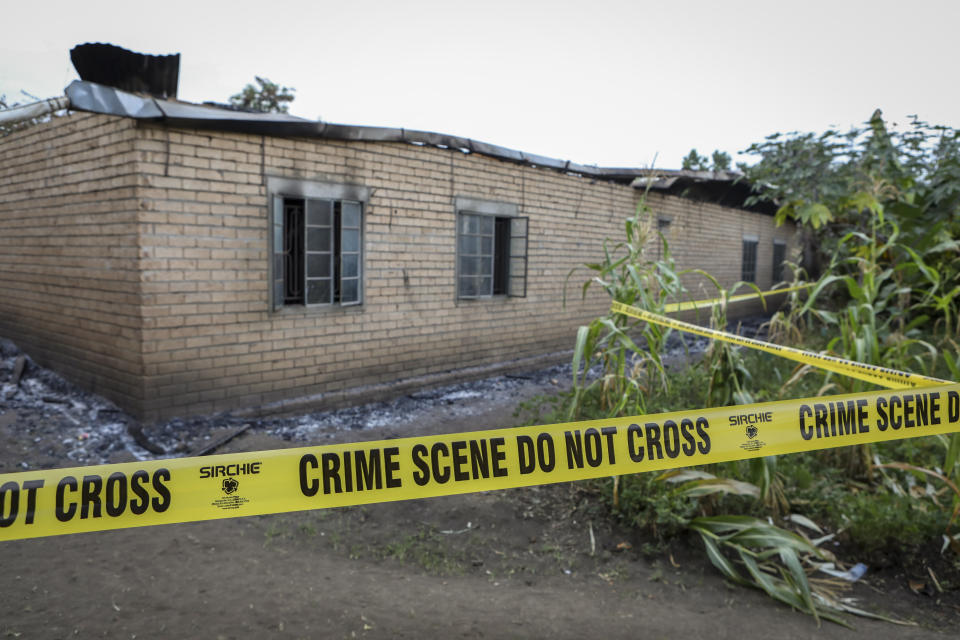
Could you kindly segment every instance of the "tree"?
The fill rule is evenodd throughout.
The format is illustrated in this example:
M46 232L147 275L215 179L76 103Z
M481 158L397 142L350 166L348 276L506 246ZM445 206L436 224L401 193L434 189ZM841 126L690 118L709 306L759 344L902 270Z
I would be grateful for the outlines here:
M295 88L289 87L284 87L272 82L268 79L255 75L255 80L258 86L248 83L241 92L230 97L230 104L235 107L265 113L288 113L289 105L294 99Z
M731 165L731 156L724 152L717 150L713 152L711 158L700 155L694 147L690 152L682 161L682 170L705 171L726 171L730 169ZM712 158L712 166L710 163Z
M892 270L904 299L920 297L932 317L944 317L949 326L960 311L960 200L960 132L949 127L930 125L915 118L904 131L889 128L878 108L864 125L845 133L829 130L821 134L803 133L773 134L745 151L761 157L755 165L740 167L756 191L747 202L770 201L777 205L776 223L792 220L799 224L805 236L804 266L814 277L829 260L834 270L851 263L836 260L856 250L858 259L867 253L857 242L889 247L876 258L877 268Z
M903 233L923 236L942 235L956 222L960 200L960 132L948 127L930 125L915 118L906 132L890 131L880 111L876 110L866 125L843 134L830 130L818 135L813 133L772 134L764 142L753 144L745 153L760 155L760 161L752 166L740 166L746 176L758 189L754 199L776 202L778 223L790 219L816 229L826 225L833 231L855 226L862 217L863 208L854 194L869 193L895 218Z
M717 150L714 150L712 157L712 171L725 171L730 170L731 164L731 157L728 153Z
M704 171L708 170L708 158L699 154L694 147L685 158L682 159L682 169L685 170Z

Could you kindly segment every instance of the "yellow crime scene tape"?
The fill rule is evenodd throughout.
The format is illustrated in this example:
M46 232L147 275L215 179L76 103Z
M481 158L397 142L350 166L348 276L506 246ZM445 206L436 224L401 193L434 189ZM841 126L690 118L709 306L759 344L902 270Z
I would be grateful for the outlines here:
M664 413L632 417L368 442L27 472L0 475L0 541L14 539L441 496L579 480L960 431L960 383L919 389L873 392Z
M611 311L652 323L709 338L729 342L761 351L889 388L910 388L948 384L949 381L843 359L833 356L798 349L758 340L700 326L671 318L618 302L611 304Z
M357 443L0 474L0 541L57 535L433 497L580 480L947 433L960 431L960 384L862 364L757 341L684 323L615 302L613 311L675 328L741 344L886 386L892 390L681 411L630 417Z
M664 307L664 313L673 313L681 311L710 308L724 301L723 297L703 300L668 303ZM779 289L770 290L760 293L754 292L730 296L725 299L726 303L734 303L761 297L777 295L805 289L812 287L812 283Z

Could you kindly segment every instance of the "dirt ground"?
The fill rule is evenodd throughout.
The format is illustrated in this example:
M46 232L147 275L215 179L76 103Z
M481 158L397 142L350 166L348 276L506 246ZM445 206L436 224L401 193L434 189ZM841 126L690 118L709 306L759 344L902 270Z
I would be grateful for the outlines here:
M756 592L728 584L711 566L695 540L678 540L668 549L652 552L639 532L619 526L596 507L599 501L592 485L566 484L369 506L74 535L0 543L0 638L236 638L259 637L324 638L462 637L467 638L704 637L853 638L955 638L960 627L960 589L910 591L910 579L930 584L924 567L870 570L850 591L860 606L914 622L912 627L850 617L854 631L802 615ZM556 389L561 384L549 373L504 383L499 393L435 393L429 411L414 411L416 420L355 429L330 423L303 439L270 424L253 427L218 451L224 453L316 444L512 426L517 402ZM84 450L76 445L107 437L90 431L47 386L48 402L20 402L10 390L0 397L0 473L110 459L115 461L146 455L106 418L103 429L125 448L101 444ZM183 424L186 452L236 427L233 421ZM88 397L72 398L87 410L98 405ZM938 565L941 581L960 582ZM163 441L163 432L144 429L145 436Z

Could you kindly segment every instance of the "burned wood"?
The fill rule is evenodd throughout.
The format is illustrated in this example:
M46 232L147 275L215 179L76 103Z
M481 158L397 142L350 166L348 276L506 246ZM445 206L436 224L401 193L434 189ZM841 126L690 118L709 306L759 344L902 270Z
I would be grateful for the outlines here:
M209 444L190 453L189 456L201 456L209 454L229 442L249 429L253 426L252 423L248 423L235 430L215 440Z
M10 381L14 386L19 386L20 381L25 368L26 362L25 356L21 354L17 357Z
M166 450L149 440L143 432L141 426L136 423L130 423L127 428L128 432L138 445L144 449L156 455L162 455L166 453Z

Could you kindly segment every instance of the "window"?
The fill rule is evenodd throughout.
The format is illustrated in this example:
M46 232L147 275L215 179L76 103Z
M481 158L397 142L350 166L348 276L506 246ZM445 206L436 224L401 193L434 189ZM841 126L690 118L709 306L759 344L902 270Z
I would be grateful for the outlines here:
M783 269L785 260L786 248L786 243L779 240L774 240L773 249L772 280L773 284L780 283L783 279Z
M755 237L743 236L741 275L741 280L747 282L756 282L756 272L757 256L758 238Z
M458 298L467 299L504 295L512 297L526 297L527 246L527 234L528 218L516 216L516 205L481 201L465 198L457 198L457 262L456 277Z
M274 311L286 306L358 305L362 302L363 238L363 211L368 192L365 188L268 178L268 189L272 192L271 231L271 300Z

